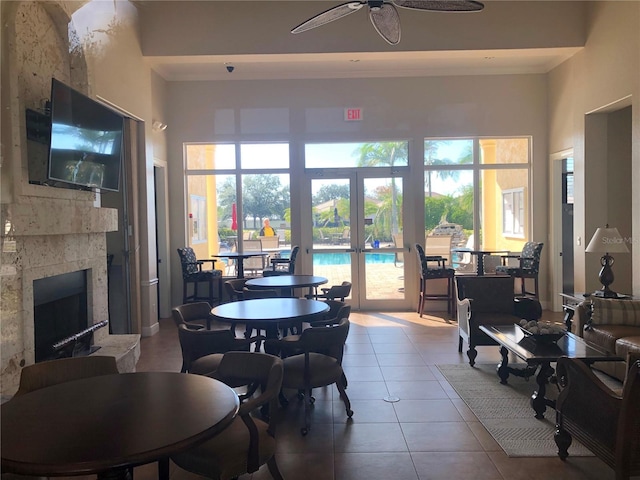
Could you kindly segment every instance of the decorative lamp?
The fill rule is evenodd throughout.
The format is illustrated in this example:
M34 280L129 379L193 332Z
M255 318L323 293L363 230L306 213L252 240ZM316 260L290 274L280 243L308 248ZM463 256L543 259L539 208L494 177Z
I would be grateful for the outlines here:
M585 252L604 253L600 261L602 268L599 274L599 278L600 282L603 286L601 290L594 292L593 296L608 298L615 298L618 296L616 292L610 290L609 285L613 283L614 279L614 275L611 267L614 263L614 259L609 253L629 253L624 239L616 228L610 228L608 224L603 228L598 228L594 234L585 251Z

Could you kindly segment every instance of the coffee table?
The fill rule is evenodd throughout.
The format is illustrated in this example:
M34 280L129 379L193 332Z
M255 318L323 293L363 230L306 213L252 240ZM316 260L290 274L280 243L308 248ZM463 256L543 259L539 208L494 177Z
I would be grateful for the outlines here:
M580 359L589 365L599 361L623 361L624 359L585 341L581 338L568 332L557 342L549 343L540 343L524 333L516 324L498 326L482 325L478 328L500 345L501 361L498 365L497 371L501 384L507 384L507 380L510 375L528 378L537 373L536 378L537 388L531 396L531 404L535 412L535 418L543 419L547 405L555 409L555 401L546 398L546 387L555 371L551 364L563 356ZM508 365L508 353L510 352L526 363L526 368L515 368Z

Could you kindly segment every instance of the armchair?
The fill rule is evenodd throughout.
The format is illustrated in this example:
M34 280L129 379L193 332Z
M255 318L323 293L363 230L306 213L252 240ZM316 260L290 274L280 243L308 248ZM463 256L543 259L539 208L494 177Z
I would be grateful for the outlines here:
M471 367L475 364L477 353L476 346L496 345L497 344L479 329L479 325L505 325L516 323L519 319L536 320L542 316L542 309L539 301L533 298L514 298L513 278L504 276L460 276L455 278L457 295L457 313L459 337L458 351L462 352L463 340L467 341L469 347L467 354Z
M618 395L602 383L583 361L561 357L557 364L557 374L560 384L564 386L559 395L556 405L556 431L554 437L560 459L566 460L573 436L577 439L614 470L616 480L628 479L630 475L640 475L640 398L640 354L629 354L627 364L630 365L623 387L622 394Z
M299 246L295 245L292 249L289 258L271 258L272 270L263 270L263 276L291 275L293 275L295 271L295 265L297 256L299 252Z
M203 270L202 265L206 262L211 262L213 268L215 265L215 259L198 260L192 247L177 248L180 259L183 279L183 303L206 301L213 305L222 300L222 271L214 269L210 270ZM208 296L203 296L198 294L198 285L205 282L209 285ZM189 284L193 284L193 293L189 296L188 291Z
M538 277L541 252L544 244L540 242L526 242L520 255L501 255L503 265L496 267L496 274L508 275L515 278L520 278L521 288L521 296L531 295L539 299L539 286ZM526 290L525 279L534 279L534 290L530 292ZM518 266L510 266L505 263L511 258L518 259Z

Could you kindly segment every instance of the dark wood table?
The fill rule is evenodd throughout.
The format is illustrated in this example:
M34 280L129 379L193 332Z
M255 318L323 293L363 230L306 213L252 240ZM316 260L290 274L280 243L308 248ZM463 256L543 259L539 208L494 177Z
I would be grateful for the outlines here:
M555 401L546 398L546 386L555 371L550 365L562 356L579 359L590 365L595 362L602 361L623 361L624 359L585 341L580 337L568 332L557 342L549 343L539 343L530 336L525 334L516 324L498 326L479 326L481 330L500 345L501 361L498 365L497 371L501 384L506 384L509 375L513 375L527 378L537 373L536 377L537 389L531 396L531 404L535 412L535 418L543 419L547 405L555 409ZM526 368L513 368L508 365L508 356L509 351L526 363Z
M253 288L270 289L287 289L291 291L295 288L304 288L309 287L309 295L316 297L315 290L320 285L328 283L328 279L322 276L306 275L277 275L275 276L271 276L251 279L246 282L247 287Z
M279 329L298 325L303 321L312 321L321 317L329 311L329 305L322 301L292 298L266 298L264 299L253 299L223 304L213 308L211 312L212 316L221 321L231 323L244 323L253 328L267 331L267 337L273 338L277 337Z
M237 278L244 278L244 259L254 257L260 256L265 257L271 254L270 252L264 251L256 251L240 252L234 251L236 252L220 252L212 256L218 258L222 258L237 259Z
M503 250L499 251L491 250L477 250L466 248L455 248L450 251L456 253L468 253L476 256L476 273L479 277L485 275L484 262L484 257L487 255L502 254L506 254L510 251Z
M236 393L223 383L204 376L167 372L148 372L119 374L94 377L59 384L16 397L1 406L2 471L24 475L45 476L68 476L96 474L100 477L113 478L125 477L133 466L159 461L159 479L169 479L169 457L217 434L232 422L237 413L239 402Z

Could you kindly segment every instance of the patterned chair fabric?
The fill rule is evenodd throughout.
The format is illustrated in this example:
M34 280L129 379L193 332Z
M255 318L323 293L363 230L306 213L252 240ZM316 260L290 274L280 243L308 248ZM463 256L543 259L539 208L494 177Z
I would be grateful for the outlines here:
M521 279L521 296L532 295L539 299L539 293L538 278L541 253L544 243L540 242L534 242L530 241L525 243L520 255L510 255L502 256L503 262L510 258L516 258L519 262L519 266L512 266L504 265L496 267L496 274L501 275L508 275L512 277ZM534 288L533 292L526 291L525 282L526 278L534 279Z
M420 274L419 291L419 301L417 311L422 318L426 300L447 300L447 312L450 314L455 314L455 301L453 280L455 275L455 269L446 265L447 259L441 256L427 256L422 246L416 243L415 248L418 260ZM432 279L447 279L447 289L446 293L427 293L427 281Z
M202 270L202 265L206 262L211 262L214 266L216 261L212 259L202 260L197 259L193 248L189 247L177 248L181 263L183 280L183 304L193 302L207 301L212 305L219 303L222 297L222 270ZM198 283L209 283L209 295L203 296L198 294ZM188 290L189 284L193 284L193 294L189 295ZM217 290L217 295L213 292Z

